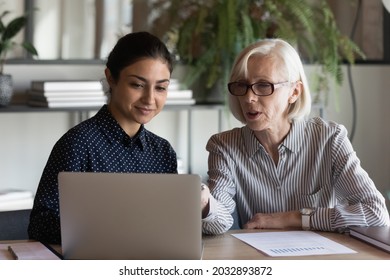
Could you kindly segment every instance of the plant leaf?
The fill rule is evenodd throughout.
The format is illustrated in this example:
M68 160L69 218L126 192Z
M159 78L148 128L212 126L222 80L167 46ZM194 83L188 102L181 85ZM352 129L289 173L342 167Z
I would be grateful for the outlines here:
M31 43L27 42L23 42L22 45L28 52L34 55L38 55L38 53L34 46Z
M16 18L9 23L5 28L2 34L2 40L7 40L12 38L25 26L27 22L27 18L25 16L21 16L21 17Z

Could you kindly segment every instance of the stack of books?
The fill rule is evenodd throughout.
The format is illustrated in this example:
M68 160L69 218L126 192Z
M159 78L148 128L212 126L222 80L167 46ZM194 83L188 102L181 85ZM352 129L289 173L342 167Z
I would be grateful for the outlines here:
M192 90L188 89L183 89L183 87L179 82L177 79L171 79L169 84L167 96L166 105L191 105L195 104L195 99L193 98L193 94Z
M31 82L31 88L27 91L28 105L35 106L53 108L80 107L99 107L107 103L107 96L105 95L101 81L95 80L53 80L39 81L35 80Z
M21 209L31 209L33 205L33 198L34 200L33 194L31 191L25 190L11 189L7 189L9 190L0 190L0 211L9 211Z

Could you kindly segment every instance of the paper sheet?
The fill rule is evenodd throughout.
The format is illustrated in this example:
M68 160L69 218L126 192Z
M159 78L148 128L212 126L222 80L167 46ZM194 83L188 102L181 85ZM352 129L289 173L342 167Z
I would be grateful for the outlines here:
M233 234L231 235L254 247L269 256L275 257L282 256L298 256L315 255L338 254L346 254L357 253L357 252L347 247L322 236L314 232L308 231L287 231L285 232L268 232L246 233Z

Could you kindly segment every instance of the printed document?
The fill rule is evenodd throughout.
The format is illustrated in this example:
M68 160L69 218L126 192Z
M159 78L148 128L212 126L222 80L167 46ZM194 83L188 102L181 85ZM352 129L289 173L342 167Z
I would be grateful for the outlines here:
M334 254L347 254L356 253L356 251L322 236L314 232L308 231L286 231L284 232L265 232L247 233L231 234L235 237L250 245L260 251L269 256L275 257L317 255Z

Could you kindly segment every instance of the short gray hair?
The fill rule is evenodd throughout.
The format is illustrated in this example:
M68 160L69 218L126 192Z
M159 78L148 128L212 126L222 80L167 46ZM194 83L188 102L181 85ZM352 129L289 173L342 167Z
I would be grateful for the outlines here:
M247 77L247 71L248 61L251 56L266 56L280 62L283 69L280 69L289 82L301 81L303 89L301 94L298 98L295 103L291 104L288 111L288 119L290 120L303 118L310 114L311 106L311 98L310 91L306 75L304 71L302 62L296 50L287 42L281 39L265 39L248 46L240 52L233 65L229 82L233 82ZM229 106L231 111L235 118L245 124L246 122L237 97L229 94Z

